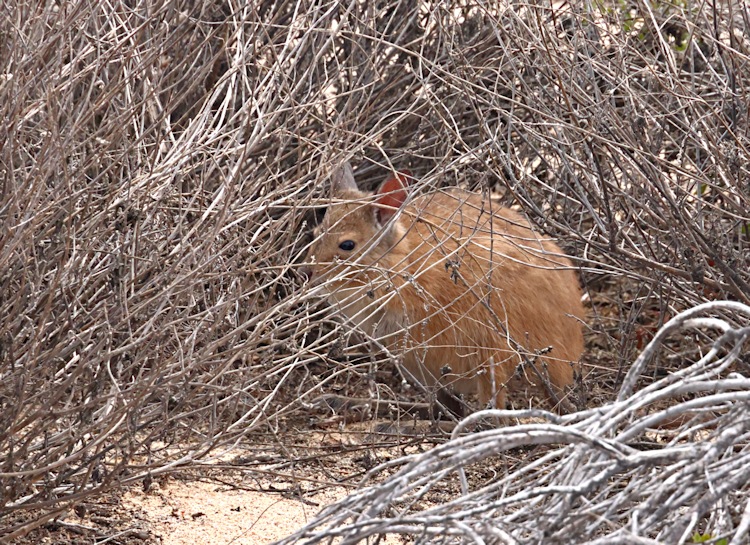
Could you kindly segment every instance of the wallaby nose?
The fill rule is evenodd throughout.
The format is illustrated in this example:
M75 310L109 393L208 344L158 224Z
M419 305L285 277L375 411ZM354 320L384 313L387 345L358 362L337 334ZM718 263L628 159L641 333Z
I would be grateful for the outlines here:
M313 271L311 266L309 265L303 265L299 270L299 271L307 281L313 280L312 279L313 275Z

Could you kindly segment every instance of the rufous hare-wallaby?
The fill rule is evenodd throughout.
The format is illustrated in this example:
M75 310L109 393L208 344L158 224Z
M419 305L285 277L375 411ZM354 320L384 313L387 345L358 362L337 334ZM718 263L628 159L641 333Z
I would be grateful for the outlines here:
M401 356L402 364L412 379L428 387L443 385L462 393L476 393L482 406L492 402L496 408L505 408L506 387L519 364L526 359L547 376L554 392L552 399L562 399L565 387L571 385L583 347L581 290L570 260L554 242L537 234L520 214L480 195L456 188L438 190L408 199L407 175L398 174L385 180L373 196L358 190L348 162L332 176L332 199L307 256L306 274L317 283L322 281L330 302L353 322ZM533 380L539 376L527 371L525 376Z

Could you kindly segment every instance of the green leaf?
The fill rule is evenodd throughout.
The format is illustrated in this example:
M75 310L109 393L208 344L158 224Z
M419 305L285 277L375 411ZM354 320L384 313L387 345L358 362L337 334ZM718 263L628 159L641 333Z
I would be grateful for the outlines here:
M707 542L712 540L714 538L709 534L700 534L699 532L695 532L692 537L692 543L702 543ZM716 541L716 545L728 545L728 541L725 537Z

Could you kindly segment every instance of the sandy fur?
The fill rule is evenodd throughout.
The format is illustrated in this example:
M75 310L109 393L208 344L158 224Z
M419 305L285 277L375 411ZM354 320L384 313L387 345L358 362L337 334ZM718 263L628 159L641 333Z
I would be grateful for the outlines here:
M310 251L315 263L315 275L330 278L345 271L345 277L329 283L330 297L340 310L402 357L402 364L413 378L426 386L449 385L461 393L477 393L483 406L493 400L496 407L505 407L506 385L522 359L521 353L533 358L536 350L552 347L537 368L546 370L558 398L571 383L583 348L581 291L570 261L553 241L536 235L522 216L476 194L457 189L444 190L418 197L404 207L395 225L385 229L376 221L377 204L366 202L367 194L349 189L340 193L341 204L330 206L322 228L324 233ZM348 256L337 247L342 240L356 240L358 251Z

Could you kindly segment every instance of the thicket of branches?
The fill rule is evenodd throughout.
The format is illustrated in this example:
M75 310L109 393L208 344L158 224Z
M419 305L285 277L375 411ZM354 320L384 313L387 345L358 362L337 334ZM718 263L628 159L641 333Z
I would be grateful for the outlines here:
M396 534L407 535L416 543L495 543L500 544L539 543L642 544L703 542L743 543L750 533L750 455L747 445L750 434L750 379L741 375L721 376L734 367L750 335L750 327L706 316L727 309L746 325L750 316L750 307L738 303L714 302L692 308L669 320L635 362L614 402L561 417L540 411L481 411L464 420L450 441L425 452L390 461L371 470L360 488L342 500L323 509L317 518L279 544L358 543L365 539ZM713 330L707 352L681 369L638 391L633 387L651 359L664 357L663 341L682 329ZM525 463L510 465L493 480L469 488L464 480L461 494L435 505L429 501L430 492L468 467L492 464L491 458L515 448L555 444L554 450L531 451ZM515 426L499 426L477 433L459 434L477 421L490 417L537 417L539 421Z
M297 270L326 192L325 178L342 160L351 159L364 186L373 187L392 168L410 168L427 186L462 185L499 191L576 256L591 294L610 285L607 316L594 304L590 324L615 371L634 354L643 325L653 329L681 309L717 298L750 303L750 180L748 170L749 15L742 3L550 2L499 3L382 1L324 2L81 2L9 2L0 7L0 456L0 518L17 521L1 529L8 538L45 522L87 496L189 463L214 448L233 445L252 433L283 429L285 420L309 411L309 403L341 376L342 330L324 306L306 292ZM348 376L372 379L355 365Z

